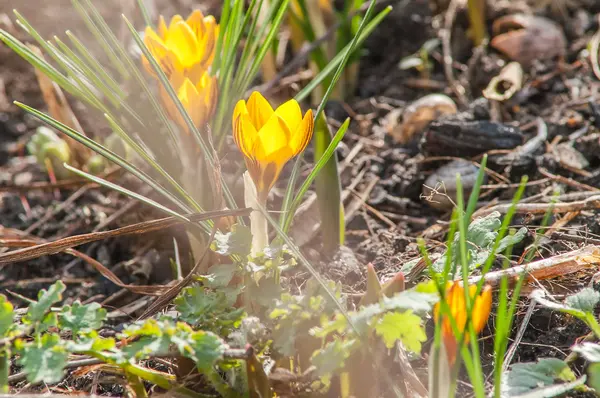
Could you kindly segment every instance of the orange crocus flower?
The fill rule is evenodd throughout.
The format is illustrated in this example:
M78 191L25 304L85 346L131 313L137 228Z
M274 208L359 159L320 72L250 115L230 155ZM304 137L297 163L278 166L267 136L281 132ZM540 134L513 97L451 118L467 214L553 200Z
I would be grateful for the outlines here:
M450 309L450 313L455 321L458 333L462 335L465 343L469 342L469 334L467 328L467 312L464 289L460 281L455 281L451 283L447 289L445 299ZM473 302L472 315L471 321L476 334L478 335L486 324L491 311L492 297L492 288L487 284L476 298L475 296L477 285L469 285L469 294ZM450 319L446 316L439 317L440 303L437 303L434 309L434 315L435 323L442 321L442 337L450 365L454 365L457 354L458 343L457 339L461 336L456 336L453 331Z

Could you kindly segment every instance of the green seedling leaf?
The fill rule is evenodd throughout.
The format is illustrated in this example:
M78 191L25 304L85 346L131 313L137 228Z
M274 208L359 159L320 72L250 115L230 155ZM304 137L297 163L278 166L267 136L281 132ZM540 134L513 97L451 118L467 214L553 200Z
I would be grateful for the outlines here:
M218 264L209 268L209 274L202 276L203 283L208 287L216 289L228 286L239 268L236 264Z
M502 225L499 212L494 212L484 217L479 218L471 222L468 227L466 236L468 267L470 272L485 263L488 258L504 251L508 246L512 246L522 241L526 235L527 231L524 227L520 229L512 236L507 236L501 240L495 253L491 253L498 235L498 231ZM459 258L460 254L459 245L460 232L457 232L454 237L451 251L452 255L451 262L453 265L451 269L457 268L456 265L460 263ZM447 256L447 251L437 260L432 265L434 271L438 273L444 272Z
M176 310L180 313L179 319L190 324L206 330L210 330L221 335L228 335L235 326L239 324L244 313L244 308L233 308L240 291L238 288L221 288L216 291L211 290L199 285L194 285L184 289L180 295L174 301L176 306Z
M37 337L34 341L28 342L21 340L15 340L15 346L20 356L17 361L23 368L22 371L27 374L27 380L31 383L45 382L46 383L54 383L60 381L63 376L63 371L67 361L68 354L65 348L61 343L60 337L55 334L45 334L41 338Z
M328 343L321 349L314 353L311 359L312 364L317 368L316 373L319 377L329 376L338 370L344 367L346 359L350 356L357 341L353 339L344 340L336 339L333 341Z
M51 286L47 291L43 289L38 293L38 301L30 304L24 320L25 323L32 324L42 321L47 313L51 309L52 305L62 300L62 294L66 287L62 281L58 281Z
M554 396L544 394L536 395L540 390L559 382L572 382L576 380L575 374L564 361L556 358L542 358L538 362L524 363L519 363L512 365L511 370L505 375L504 379L506 384L503 387L505 396L513 397L525 394L534 394L528 396Z
M59 137L54 131L49 128L44 126L40 126L27 144L27 151L34 156L41 167L45 170L48 168L46 162L49 162L54 172L59 179L68 177L70 173L63 167L63 163L69 163L71 156L71 152L69 146L66 141Z
M249 255L252 242L252 235L250 229L247 227L237 224L232 227L230 232L226 233L216 232L212 246L212 249L217 253L225 256L236 255L242 256L244 258Z
M593 313L595 308L598 303L600 299L600 293L592 288L585 288L575 294L568 296L565 300L565 305L571 308L576 309L582 311L586 313Z
M225 344L216 334L209 332L199 331L191 334L190 345L191 350L185 352L183 355L195 361L196 364L199 371L204 372L209 372L217 361L221 359L226 348Z
M142 322L137 322L130 325L122 332L121 337L135 340L122 348L123 352L130 358L143 359L153 355L164 355L168 353L171 342L171 337L175 334L176 330L174 323L163 321L158 321L154 319L149 319Z
M0 294L0 338L4 337L12 329L14 318L14 309L12 303L8 302L6 296Z
M105 353L113 350L116 346L115 338L104 338L99 336L97 331L93 330L84 332L82 331L77 341L70 341L66 342L66 346L69 352L75 353L86 354L92 352L98 353L101 352ZM116 360L116 357L112 358Z
M388 348L393 348L397 341L401 341L408 350L416 353L420 353L422 343L428 339L423 328L421 318L409 311L403 312L391 312L387 313L376 323L374 327L377 335L381 337Z
M71 307L68 305L63 307L61 312L59 315L59 327L64 330L71 330L74 335L78 335L80 331L87 330L95 330L100 328L107 317L107 311L101 307L99 303L94 303L82 305L80 301L76 300Z

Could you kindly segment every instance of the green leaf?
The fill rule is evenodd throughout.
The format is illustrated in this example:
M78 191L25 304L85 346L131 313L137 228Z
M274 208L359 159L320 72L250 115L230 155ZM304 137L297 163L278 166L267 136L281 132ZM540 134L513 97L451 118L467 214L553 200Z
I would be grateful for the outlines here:
M420 353L422 342L426 341L427 337L422 325L421 318L409 311L405 312L390 312L385 314L375 325L375 330L377 335L381 336L384 342L388 348L393 348L397 341L401 341L407 349L415 353Z
M600 363L592 363L594 364L589 365L587 369L588 381L588 385L595 390L597 394L600 393Z
M147 358L153 355L164 355L168 353L171 342L171 336L175 334L175 326L172 322L164 321L158 321L154 319L148 319L141 322L137 322L130 325L122 332L122 337L134 340L126 345L122 349L126 356L130 358L142 359Z
M465 241L466 239L468 266L468 270L471 271L484 264L489 257L493 257L507 248L522 241L526 235L527 231L524 227L520 229L513 235L504 237L500 242L494 253L492 253L496 239L498 238L498 231L502 225L499 212L494 212L484 217L479 218L471 222L468 226ZM459 251L460 235L460 231L455 233L451 251L451 269L456 269L459 263L460 249ZM440 273L444 272L447 259L448 251L433 263L432 267L435 272Z
M569 306L565 304L555 302L545 297L546 293L540 289L535 289L530 295L531 298L543 306L550 309L560 311L569 314L578 318L585 321L586 316L586 312L576 308Z
M76 300L71 307L68 305L63 307L61 312L59 315L59 328L66 330L71 330L75 336L82 330L93 330L98 329L101 327L107 316L107 311L101 307L100 303L94 303L82 305L80 301Z
M202 331L197 331L191 335L190 345L191 351L186 351L183 355L195 361L196 364L199 371L204 372L209 372L215 364L217 360L221 359L226 347L225 343L214 333Z
M60 381L63 376L63 371L67 361L68 354L65 348L61 343L59 335L54 334L45 334L41 338L37 338L31 342L25 342L22 340L15 341L15 346L20 356L17 361L24 368L21 370L27 374L27 380L31 383L45 382L46 383L54 383Z
M239 324L244 313L244 308L235 308L234 305L240 290L237 288L221 288L216 291L211 290L203 286L198 285L194 285L184 289L174 301L177 310L180 314L179 319L203 329L213 331L221 335L228 335L235 326Z
M350 355L357 344L357 341L353 339L342 340L336 338L335 340L326 344L322 349L315 351L311 359L312 364L317 368L316 374L321 377L327 376L332 374L338 370L343 368L346 360Z
M506 385L503 388L505 395L510 397L528 393L532 394L539 389L553 385L557 382L574 382L576 378L574 373L564 361L556 358L541 358L538 362L524 363L519 363L512 365L511 369L505 376ZM544 395L530 395L533 396L546 396Z
M238 255L244 258L250 253L252 238L251 230L247 227L237 224L232 227L230 232L226 233L216 232L212 246L212 247L215 252L225 256Z
M7 300L6 296L0 294L0 338L5 336L9 330L13 327L14 316L13 305L9 302Z
M239 266L235 264L218 264L209 268L208 273L210 274L201 276L203 282L207 287L214 288L220 288L228 286L237 271L239 271Z
M114 338L106 338L99 336L97 331L93 330L81 332L81 333L76 341L70 341L66 342L66 346L69 352L76 353L86 354L90 352L94 352L97 353L111 351L117 346Z
M593 313L596 305L600 299L600 293L593 289L588 287L583 289L577 293L569 296L565 299L565 303L568 307L580 310L586 313Z
M52 305L62 300L62 294L66 287L62 281L58 281L51 286L47 291L43 289L38 293L38 302L32 302L29 306L24 321L30 324L32 324L43 320L47 312L51 309Z
M572 351L578 353L588 361L595 363L600 363L600 345L595 343L588 342L584 342L574 347L573 346Z

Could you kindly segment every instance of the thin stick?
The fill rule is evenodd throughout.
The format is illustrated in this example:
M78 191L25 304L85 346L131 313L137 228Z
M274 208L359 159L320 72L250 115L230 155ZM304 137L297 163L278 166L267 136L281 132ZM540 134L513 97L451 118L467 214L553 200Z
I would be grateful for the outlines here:
M535 300L530 300L529 306L512 345L510 347L505 356L503 364L503 373L507 371L509 366L516 351L521 341L529 323L531 317L535 308L536 304Z
M600 264L600 246L593 245L584 248L572 251L548 258L540 260L524 265L517 266L503 270L493 272L489 272L483 277L487 283L493 286L497 286L504 277L511 279L520 277L521 274L525 273L529 274L527 277L528 281L541 280L574 273ZM475 276L468 279L470 284L476 284L483 276Z

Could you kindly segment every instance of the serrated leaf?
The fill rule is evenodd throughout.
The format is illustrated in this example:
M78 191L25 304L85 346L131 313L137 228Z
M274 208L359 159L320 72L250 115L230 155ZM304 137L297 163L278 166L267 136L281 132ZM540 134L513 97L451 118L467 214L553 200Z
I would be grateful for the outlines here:
M490 255L495 255L492 251L495 242L498 236L498 229L501 227L500 212L493 212L486 216L473 221L468 225L466 240L467 244L468 266L469 270L473 270L486 261ZM500 241L496 254L501 252L507 247L519 243L526 236L527 228L522 228L511 236L507 236ZM452 244L452 264L459 264L458 259L460 255L459 244L459 232L456 232ZM447 255L446 252L431 265L434 271L440 273L444 271Z
M18 363L24 368L21 370L27 374L27 380L31 383L45 382L46 383L54 383L59 381L63 378L64 370L67 360L68 354L64 346L61 345L60 337L55 334L46 334L41 337L31 342L25 342L22 340L16 340L15 345L19 354Z
M116 345L114 338L106 338L99 336L97 331L91 330L92 331L82 332L77 340L78 341L70 341L66 342L66 346L69 352L76 353L99 352L111 351Z
M190 342L191 350L183 354L195 362L199 371L204 372L209 372L215 364L217 360L221 359L226 347L225 343L216 335L210 332L198 331L192 334Z
M595 343L588 342L584 342L572 348L572 351L578 353L588 361L595 363L600 363L600 345Z
M377 335L381 336L388 349L394 347L397 341L401 341L408 350L418 354L421 350L422 342L426 341L427 337L425 332L421 323L421 318L409 311L405 312L390 312L385 314L374 326Z
M595 308L598 303L600 299L600 293L592 288L585 288L575 294L568 296L565 300L565 304L569 307L575 309L580 310L586 313L593 313Z
M322 349L315 351L311 359L312 364L316 367L316 374L320 377L331 375L338 370L343 368L346 360L350 355L357 341L353 339L344 340L336 339L335 340L326 344Z
M226 287L231 281L236 272L240 268L235 264L218 264L209 268L209 275L203 275L202 279L205 285L211 288L217 288Z
M122 347L122 350L128 358L142 359L154 355L163 355L168 353L171 342L171 338L177 331L174 323L167 321L159 321L155 319L148 319L141 322L137 322L130 325L122 332L121 337L126 338L133 341Z
M199 285L193 285L182 290L179 296L174 300L177 310L180 314L179 319L183 321L205 330L209 330L226 337L230 331L238 325L244 313L244 308L235 308L234 305L240 292L241 287L222 288L215 290L211 290Z
M5 336L10 329L11 329L13 325L14 317L13 305L9 302L7 300L6 296L0 294L0 338Z
M537 390L553 385L558 382L571 382L576 380L575 374L564 361L556 358L542 358L538 362L524 363L518 363L511 366L511 369L504 378L505 382L503 386L504 396L512 397L527 393L532 393Z
M31 324L41 321L54 304L62 300L62 293L65 289L65 285L62 281L58 281L51 286L47 291L43 289L38 293L38 302L32 302L29 306L24 321Z
M242 256L244 259L250 252L252 240L252 235L250 229L247 227L237 224L232 226L231 231L227 233L216 232L212 246L212 249L217 253L226 256L237 255Z
M541 289L535 289L529 296L538 303L547 308L560 311L566 313L583 320L586 316L585 312L579 309L574 308L562 303L558 303L554 301L550 300L545 297L546 293Z
M75 336L82 330L95 330L100 328L106 319L107 311L97 303L83 304L78 300L71 306L68 305L63 307L61 312L59 315L59 328L66 330L71 330Z

